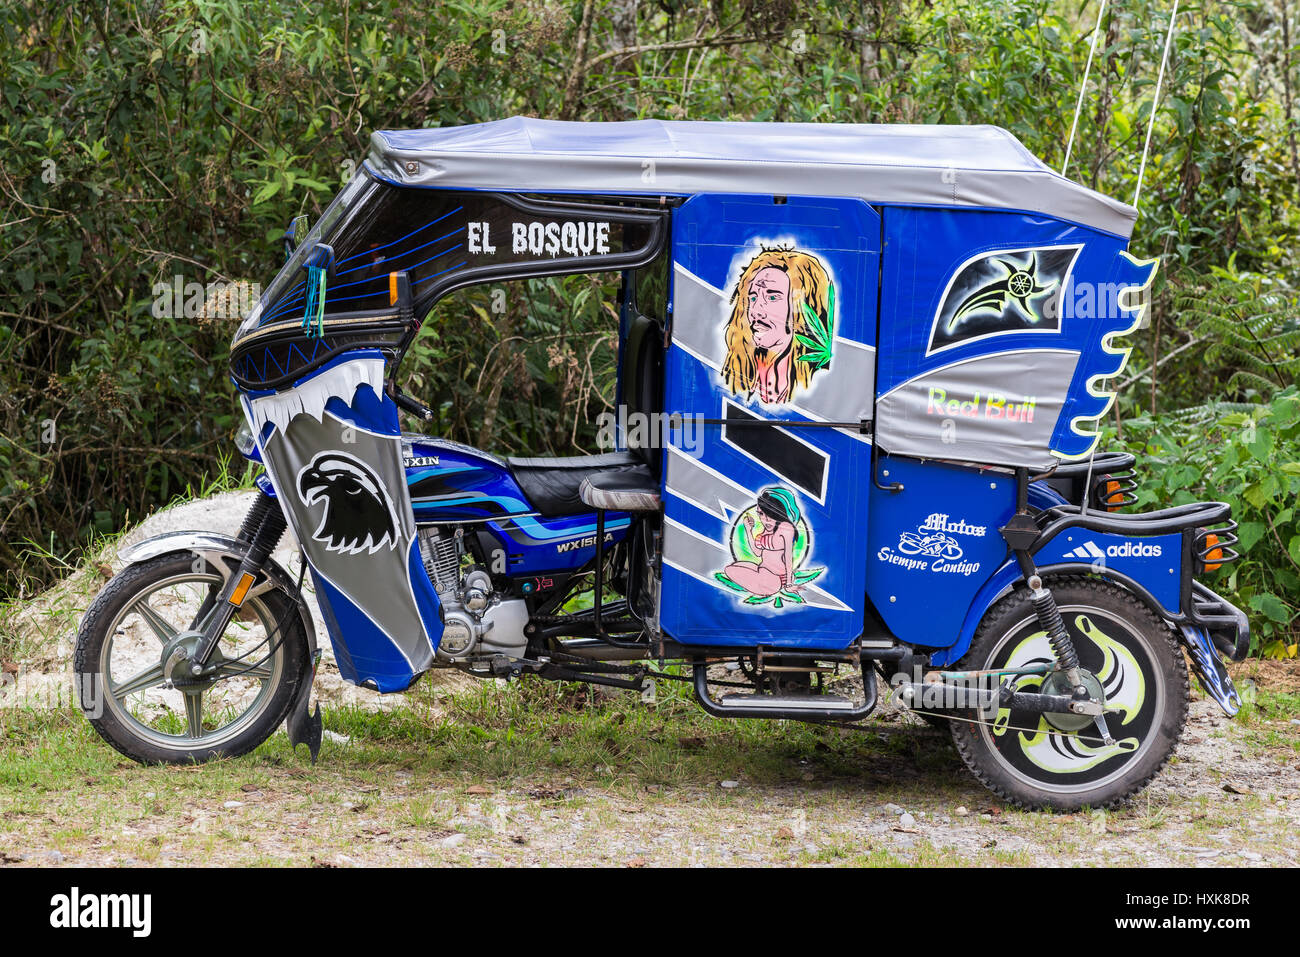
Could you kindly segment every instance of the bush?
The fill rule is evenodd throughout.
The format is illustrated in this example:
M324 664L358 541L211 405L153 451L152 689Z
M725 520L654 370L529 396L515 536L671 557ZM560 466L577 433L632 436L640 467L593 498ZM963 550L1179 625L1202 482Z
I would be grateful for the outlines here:
M1220 586L1251 616L1253 652L1267 657L1296 658L1300 626L1300 524L1295 507L1300 490L1300 391L1293 385L1275 393L1269 401L1255 405L1211 403L1177 413L1127 420L1124 424L1124 444L1139 457L1137 508L1180 504L1200 500L1220 500L1230 503L1239 527L1241 560L1225 567Z

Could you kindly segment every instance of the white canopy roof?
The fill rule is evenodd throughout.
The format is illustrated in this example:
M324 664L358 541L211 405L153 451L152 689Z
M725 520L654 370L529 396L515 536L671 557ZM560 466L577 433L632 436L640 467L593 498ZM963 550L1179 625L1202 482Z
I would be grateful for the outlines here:
M373 133L369 163L376 173L402 185L546 192L580 191L687 195L704 192L853 196L878 204L997 208L1043 213L1128 238L1137 214L1131 207L1058 175L1034 156L1008 131L994 126L889 125L681 121L571 122L516 117L477 125Z

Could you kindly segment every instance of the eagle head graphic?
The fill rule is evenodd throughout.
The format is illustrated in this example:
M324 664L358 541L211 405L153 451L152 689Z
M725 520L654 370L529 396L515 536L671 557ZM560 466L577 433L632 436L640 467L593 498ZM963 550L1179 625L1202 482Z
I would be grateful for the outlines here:
M362 552L374 553L384 547L391 549L397 546L399 524L391 500L373 471L356 458L339 452L325 452L317 455L298 474L298 491L303 503L310 507L324 502L324 513L312 538L325 544L327 550L351 554Z

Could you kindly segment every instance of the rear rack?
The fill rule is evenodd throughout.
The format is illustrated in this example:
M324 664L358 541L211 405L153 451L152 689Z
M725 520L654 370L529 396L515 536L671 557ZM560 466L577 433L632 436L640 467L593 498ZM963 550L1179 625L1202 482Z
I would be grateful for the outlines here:
M1043 511L1039 516L1041 532L1037 543L1030 549L1032 553L1063 530L1074 527L1133 536L1150 536L1176 533L1199 527L1204 529L1226 523L1236 526L1231 521L1231 505L1221 502L1200 502L1180 505L1143 513L1115 513L1104 511L1090 511L1082 514L1079 505L1060 505Z
M1191 599L1186 616L1189 622L1204 627L1217 648L1234 661L1240 661L1247 655L1250 643L1250 632L1248 620L1245 614L1201 582L1193 580L1191 584Z
M1246 654L1250 641L1249 627L1244 613L1193 577L1237 560L1238 525L1231 517L1231 506L1221 502L1202 502L1181 505L1146 513L1081 512L1078 505L1062 505L1045 510L1036 517L1040 530L1036 541L1028 550L1033 554L1067 528L1075 528L1134 537L1180 534L1182 562L1179 611L1175 613L1165 609L1136 582L1110 569L1102 574L1123 579L1127 585L1145 596L1149 604L1171 623L1203 627L1219 649L1236 661Z

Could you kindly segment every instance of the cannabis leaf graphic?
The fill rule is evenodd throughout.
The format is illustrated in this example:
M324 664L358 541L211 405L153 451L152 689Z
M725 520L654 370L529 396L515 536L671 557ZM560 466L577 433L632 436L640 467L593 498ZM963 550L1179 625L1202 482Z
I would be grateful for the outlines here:
M828 286L827 307L827 317L825 322L807 302L801 303L802 310L812 335L795 334L798 340L808 347L809 351L798 357L798 361L812 363L814 372L827 367L831 361L832 353L835 292L833 284Z
M789 589L783 589L779 592L768 596L763 596L750 594L743 602L750 605L772 604L775 609L782 609L785 603L805 604L806 600L796 591ZM821 568L796 571L794 575L796 587L807 583L817 578L826 570ZM714 576L717 581L730 590L747 593L747 589L733 581L724 572L715 572Z

